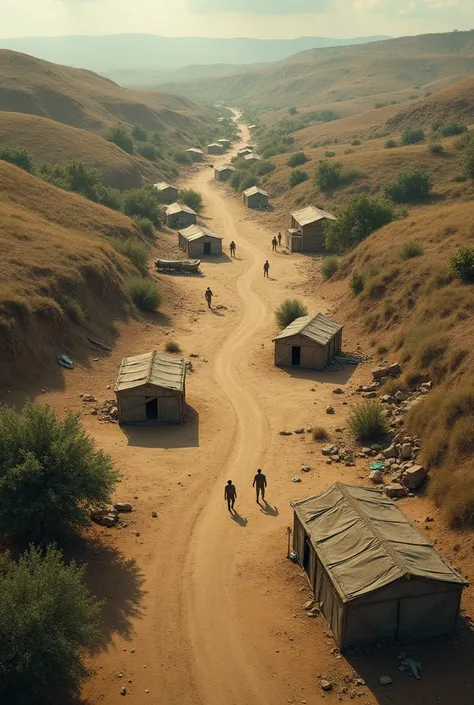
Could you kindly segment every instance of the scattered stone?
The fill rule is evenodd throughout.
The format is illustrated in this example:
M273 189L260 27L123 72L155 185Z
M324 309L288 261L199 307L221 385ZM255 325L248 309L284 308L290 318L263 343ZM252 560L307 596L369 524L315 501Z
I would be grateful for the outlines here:
M295 430L294 433L298 435L304 434L305 432L304 428L299 428Z
M392 684L393 682L390 676L381 676L379 680L380 685L385 686Z
M362 397L366 399L373 399L377 397L377 396L376 392L364 392L363 394L362 392Z
M90 516L93 521L98 524L109 528L114 526L118 520L118 515L117 510L103 509L101 510L96 510L92 511Z
M429 391L433 388L433 384L430 380L429 382L422 383L420 386L420 389L423 390Z
M413 453L413 448L411 444L409 443L404 443L401 447L401 449L400 454L402 459L410 459Z
M126 688L124 687L122 687L120 691L120 694L123 696L127 695L126 694Z
M332 415L335 414L335 410L333 406L328 406L326 409L326 414Z
M282 430L279 435L284 436L291 436L293 432Z
M312 469L311 466L305 465L306 466L302 466L301 471L307 473L311 472Z
M402 371L399 363L394 363L390 365L389 365L386 371L388 375L392 377L400 375Z
M384 490L387 496L393 499L404 497L406 497L408 493L407 488L395 482L384 486Z
M344 391L340 388L338 387L333 390L333 394L339 395L344 393Z
M332 683L326 680L322 680L320 684L321 689L326 692L328 692L332 690Z
M339 455L335 455L331 456L331 461L337 463L338 463L342 460L341 459Z
M369 479L375 484L379 484L383 483L383 477L382 473L378 470L373 470L369 475Z
M380 381L382 378L387 376L388 372L388 368L384 367L379 367L372 370L372 376L375 382L376 381Z
M81 394L80 396L84 402L96 402L96 400L94 396L90 394Z
M311 599L306 602L304 606L304 610L308 611L312 609L313 608L315 603L314 600L315 599Z
M394 396L396 401L400 402L407 401L408 397L405 393L400 390L396 392Z
M194 353L190 353L189 357L194 358L198 358L199 356L199 355Z
M133 511L133 506L129 503L116 503L115 505L114 503L114 508L120 513L129 513Z
M371 448L367 447L363 447L360 452L366 455L371 455Z
M392 403L393 399L393 398L390 394L386 394L382 396L380 400L383 404L388 404Z
M136 532L135 535L136 537L140 537L140 532ZM133 650L130 652L133 653Z
M397 446L394 443L387 448L383 451L383 455L385 459L395 458L399 458L399 454Z
M337 452L337 448L333 445L323 445L321 449L322 455L327 456L329 456L336 453Z
M292 480L293 483L300 483L302 482L301 478L297 477L293 477Z
M427 516L425 520L425 522L429 523L430 522L434 522L434 518L430 516Z
M419 488L423 483L425 481L428 474L426 470L423 466L419 465L414 465L405 471L403 475L402 481L406 488L411 490L415 490Z
M157 512L155 511L152 512L152 517L155 518L159 517L158 516Z
M374 444L371 446L371 450L375 452L381 452L383 449L384 448L380 445L378 444Z
M98 412L97 409L91 409L91 412L90 410L91 415L96 416Z

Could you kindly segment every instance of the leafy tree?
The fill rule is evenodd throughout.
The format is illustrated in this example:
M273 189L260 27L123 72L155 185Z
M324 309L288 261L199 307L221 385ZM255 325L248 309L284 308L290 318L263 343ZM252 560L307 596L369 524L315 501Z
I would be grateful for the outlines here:
M258 179L255 175L251 174L247 175L244 175L243 179L240 181L239 188L240 191L244 191L251 187L259 185L258 184Z
M105 138L106 140L115 144L119 147L124 151L131 154L134 152L134 143L132 137L126 128L122 126L113 127L106 133Z
M149 134L141 125L137 124L133 127L132 132L132 138L137 141L140 142L146 142L149 138Z
M31 155L24 149L8 148L0 149L0 160L2 160L11 163L24 170L29 172L33 172L33 161Z
M464 281L470 283L474 282L474 249L472 248L461 247L456 254L451 257L450 264L452 272Z
M319 162L318 166L315 172L314 180L317 187L324 191L329 191L348 183L355 179L358 174L353 170L344 169L341 162L331 162L324 160Z
M297 152L290 156L286 164L292 168L300 166L306 163L309 159L303 151L299 151L301 152Z
M42 175L50 182L60 188L77 193L95 202L100 202L104 187L102 174L98 169L86 166L84 163L78 160L72 160L67 162L59 163L51 167L45 166L41 168Z
M383 194L397 203L407 203L419 201L425 199L430 195L432 187L432 182L430 177L423 169L413 169L413 170L399 173L396 177L394 181L385 183L382 187Z
M117 189L110 187L104 187L100 192L99 202L103 205L108 207L114 210L121 210L122 206L122 193Z
M294 169L290 174L289 181L290 187L293 188L297 185L304 182L309 179L307 172L303 170L299 169Z
M417 144L425 140L425 134L422 129L408 128L402 133L401 142L404 146Z
M152 188L138 188L128 190L123 193L123 210L126 215L131 216L135 216L148 218L157 228L163 223L163 212L159 202L157 192Z
M469 142L464 148L461 154L460 159L460 164L462 172L465 177L470 179L474 179L474 142Z
M30 538L36 541L53 540L62 536L67 532L88 525L91 508L108 502L118 478L110 457L96 449L94 441L86 433L80 423L77 415L69 413L64 420L59 420L48 406L27 402L19 412L5 405L0 408L0 531L13 539Z
M194 190L190 189L183 189L180 193L179 197L179 201L185 204L189 207L193 209L196 213L200 213L203 208L203 202L202 195L198 192Z
M97 645L99 637L99 619L100 605L93 601L83 581L84 569L77 566L74 561L67 565L63 563L61 552L56 547L48 547L44 555L36 548L32 547L15 562L7 553L0 554L0 630L3 646L0 650L0 702L18 705L44 705L57 702L65 696L78 695L82 683L89 673L84 661L85 652Z
M150 161L156 161L160 158L161 154L159 150L156 145L150 142L145 142L138 145L137 150L136 150L139 154L145 158Z
M192 163L192 159L190 155L184 151L180 150L175 150L172 155L174 160L175 161L179 164L183 165L190 164Z
M350 286L352 291L355 296L359 295L363 291L365 283L364 278L361 274L354 273L351 279Z
M272 173L276 168L274 163L265 160L256 163L252 166L251 171L254 174L258 176L263 176Z
M389 201L368 196L364 194L358 194L349 198L338 212L336 221L328 221L325 226L325 236L326 248L331 251L340 252L347 251L369 236L373 232L402 215Z

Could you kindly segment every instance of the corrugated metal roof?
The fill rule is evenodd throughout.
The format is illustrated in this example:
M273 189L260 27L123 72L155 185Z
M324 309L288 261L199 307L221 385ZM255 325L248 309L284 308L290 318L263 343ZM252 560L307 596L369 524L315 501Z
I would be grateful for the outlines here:
M186 240L190 241L195 241L200 239L204 237L208 237L220 240L224 238L213 231L205 227L197 225L192 225L187 228L178 231Z
M152 352L123 359L115 387L116 393L150 384L154 386L172 390L180 391L184 390L186 368L184 359L163 354L154 351Z
M252 152L252 150L247 148L240 148L237 153L239 156L243 156Z
M262 156L252 152L251 152L245 156L245 160L250 161L254 161L252 160L259 161L263 159Z
M336 217L332 214L323 210L311 205L307 207L291 214L292 216L300 226L304 226L317 221L324 219L332 220L336 220Z
M178 203L174 203L166 207L166 214L169 215L177 214L183 212L191 214L196 215L198 214L191 208L185 204Z
M210 147L217 147L221 149L223 148L222 145L217 142L213 143L212 143L206 146L209 148Z
M187 152L191 152L198 153L203 155L204 154L203 150L196 148L191 148L184 150Z
M373 592L400 579L408 579L412 576L427 580L462 585L468 584L416 528L394 502L380 490L337 483L321 494L293 504L294 510L309 535L311 543L343 601L351 601L362 595Z
M309 339L322 345L325 345L344 327L321 313L315 314L310 314L296 319L276 337L272 340L277 340L299 335Z
M261 194L268 197L268 193L265 191L255 186L252 187L244 191L244 193L247 197L250 196L257 194Z
M223 138L221 138L217 140L217 143L228 144L232 143L231 142L229 139Z
M166 182L161 182L154 184L154 188L159 191L162 191L167 189L170 188L174 189L179 190L178 187L173 185Z
M222 171L226 171L230 170L231 171L235 171L235 169L232 165L228 164L224 164L226 165L223 165L216 167L215 171L221 172Z

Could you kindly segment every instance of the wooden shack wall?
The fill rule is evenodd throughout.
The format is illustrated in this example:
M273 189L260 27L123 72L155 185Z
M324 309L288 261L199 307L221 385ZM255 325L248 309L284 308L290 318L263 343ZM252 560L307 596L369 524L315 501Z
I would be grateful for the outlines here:
M202 162L203 160L203 154L199 153L191 152L186 152L191 158L193 162Z
M207 236L195 241L188 242L188 249L187 251L190 258L200 258L204 256L204 243L211 243L211 251L210 256L218 256L222 254L222 242L220 239Z
M314 369L324 369L328 364L330 360L330 345L333 341L333 339L326 345L322 345L301 336L295 336L275 341L275 365L281 367L292 367L292 347L300 347L300 363L299 367L304 367Z
M144 386L116 392L119 422L124 424L145 423L181 423L183 419L183 415L185 398L185 392L165 389L151 385L142 385ZM158 399L158 420L153 420L147 419L146 403L154 399Z
M161 191L157 190L158 196L161 203L167 204L171 204L176 202L179 194L179 189L171 186Z
M230 170L220 171L216 169L215 172L215 179L218 181L228 181L231 176L233 172Z
M213 145L214 146L209 146L207 150L208 154L219 155L223 153L225 149L221 146Z
M268 197L262 194L257 193L252 195L249 197L244 196L244 201L248 208L256 208L254 209L265 207L268 205Z
M325 221L320 220L302 227L301 230L303 235L302 250L304 252L321 252L326 250L325 243L325 237L323 229L323 222Z
M196 223L196 215L191 214L186 212L180 212L182 213L167 215L167 224L169 228L174 229L184 229Z

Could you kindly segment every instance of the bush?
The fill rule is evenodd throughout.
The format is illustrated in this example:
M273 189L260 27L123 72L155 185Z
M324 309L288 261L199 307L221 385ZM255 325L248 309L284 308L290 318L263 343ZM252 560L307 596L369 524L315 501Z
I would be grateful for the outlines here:
M464 281L468 283L474 282L474 249L471 248L461 247L456 254L451 257L450 262L450 266L453 273Z
M350 286L352 291L355 296L359 295L364 289L364 284L365 284L363 275L354 273L351 279Z
M180 353L181 351L179 344L173 341L170 341L166 343L165 348L166 352L171 353Z
M413 170L399 173L394 181L385 183L382 187L384 195L397 203L407 203L419 201L425 199L430 195L432 186L431 179L427 173L419 168Z
M196 213L200 213L203 208L203 201L202 197L200 193L194 190L190 189L184 189L180 192L179 199L180 202L185 204L189 207L193 209Z
M387 149L396 148L397 146L397 144L395 140L393 139L388 139L385 143L385 148Z
M148 262L148 249L145 244L138 240L131 238L112 238L111 243L112 247L118 252L126 257L139 269L143 271L146 270Z
M288 113L291 115L293 115L297 114L298 111L297 111L296 107L291 107L288 109Z
M406 260L417 257L423 255L424 249L423 244L419 242L415 241L406 241L400 250L399 255L402 260Z
M338 212L336 221L328 221L325 225L325 239L327 251L343 252L352 248L382 226L400 217L402 214L396 210L391 202L362 194L350 197Z
M137 148L137 152L146 159L150 161L157 161L161 156L159 149L153 143L149 142L141 143Z
M460 135L468 132L468 126L458 123L451 123L449 124L443 124L439 125L436 131L443 137L446 137Z
M137 226L144 235L148 237L153 237L155 234L155 228L153 222L149 219L145 217L136 216L132 216L132 219Z
M466 145L462 150L460 158L460 166L462 171L462 175L467 179L474 179L474 141L469 141Z
M389 428L387 420L383 413L383 406L377 401L367 400L353 409L348 416L348 426L350 431L354 438L360 441L366 441L378 438L387 433Z
M66 695L69 703L71 697L79 694L82 683L89 673L84 661L85 652L98 645L100 605L93 601L84 583L84 569L78 567L73 560L67 566L63 562L61 552L56 548L49 546L44 554L38 549L32 547L15 562L7 553L0 554L0 630L4 647L0 651L0 700L4 703L14 703L18 705L40 705L61 701Z
M244 191L251 187L259 185L258 184L258 178L254 175L250 174L248 175L244 175L242 179L239 183L239 189L240 191Z
M298 318L308 314L307 307L302 302L297 299L287 299L281 303L275 312L277 323L283 328L287 327L291 323Z
M359 146L361 144L361 140L359 139L353 139L351 143L352 146Z
M299 184L304 182L309 179L307 172L303 170L299 169L294 169L290 174L289 180L289 184L292 189Z
M110 457L96 449L94 442L79 423L79 416L70 413L61 421L48 406L27 402L20 411L6 406L0 407L0 484L2 500L0 504L0 531L14 540L26 538L36 541L57 540L69 531L81 528L89 524L91 508L108 503L118 478Z
M341 162L329 162L324 160L319 162L319 163L314 176L315 185L323 191L328 191L333 190L340 186L342 186L351 182L357 177L357 172L354 170L343 169L343 166Z
M95 168L86 166L84 163L78 160L72 160L67 162L59 163L51 167L45 166L41 167L41 173L42 177L59 188L77 193L95 202L101 202L105 189L101 172Z
M438 142L434 142L429 145L429 150L431 154L435 155L439 155L444 153L444 148L442 144Z
M321 267L321 273L324 280L328 280L338 271L339 267L339 260L335 257L328 257L325 258Z
M331 158L335 156L336 156L336 152L328 150L328 151L325 152L325 157L327 158Z
M128 289L131 297L136 306L141 310L146 311L154 311L161 305L161 296L156 284L153 280L145 277L139 277L138 276L130 279L128 283Z
M404 146L417 144L425 140L425 132L421 129L407 128L403 133L401 138L401 142Z
M131 154L134 152L134 143L132 137L126 128L122 126L114 126L106 133L105 138L106 140L115 144L121 148L124 151Z
M33 171L33 161L31 156L25 149L7 148L0 149L0 160L8 162L26 171L31 172Z
M300 166L304 164L309 161L308 156L307 158L306 154L302 151L295 153L289 157L287 161L287 165L293 168Z
M252 173L258 176L263 176L272 173L276 168L274 163L269 161L261 161L253 165L251 169Z
M143 188L131 189L123 192L123 210L125 214L131 217L133 216L144 217L150 220L156 227L160 227L163 221L163 211L158 199L158 195L155 189L147 187Z
M329 439L329 434L325 428L320 426L318 426L312 429L312 437L313 441L317 442L321 442L325 441Z
M148 132L140 125L138 124L133 127L132 131L132 135L133 139L139 142L146 142L149 138Z
M114 210L118 211L122 209L122 193L117 189L110 187L104 187L101 191L99 197L99 202L103 205Z
M182 150L175 150L173 153L172 158L173 156L174 161L181 165L188 165L192 164L192 159L190 155L184 151Z

